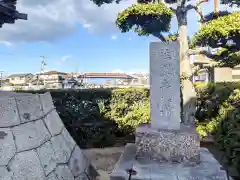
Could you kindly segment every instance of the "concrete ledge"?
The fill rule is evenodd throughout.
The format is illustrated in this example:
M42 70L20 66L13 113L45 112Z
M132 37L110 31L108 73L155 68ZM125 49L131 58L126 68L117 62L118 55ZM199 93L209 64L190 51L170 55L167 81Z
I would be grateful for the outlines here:
M159 163L151 161L138 160L134 158L136 153L136 148L135 144L127 144L124 152L117 163L113 171L110 176L110 180L128 180L129 176L126 170L132 168L135 173L131 176L131 180L179 180L228 180L226 173L218 162L209 151L205 148L200 148L200 153L201 159L200 164L196 165L191 165L187 166L182 163L175 163L177 164L169 163ZM229 179L232 180L232 178Z
M157 130L150 127L150 125L145 124L139 126L136 130L136 155L137 159L149 159L164 163L167 162L181 163L192 164L198 164L200 160L200 138L198 133L193 129L185 126L181 126L180 130Z

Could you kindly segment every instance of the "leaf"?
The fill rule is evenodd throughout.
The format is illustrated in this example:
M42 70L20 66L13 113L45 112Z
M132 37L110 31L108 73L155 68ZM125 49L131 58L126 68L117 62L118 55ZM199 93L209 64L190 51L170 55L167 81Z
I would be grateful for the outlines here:
M208 45L214 48L217 47L221 47L227 44L227 40L231 40L238 45L239 42L240 44L240 12L233 12L232 14L223 16L213 20L208 23L203 25L200 29L194 36L192 40L193 47L194 46L204 46Z
M221 0L222 5L223 4L226 4L230 6L234 6L235 5L239 7L240 7L240 0Z
M173 12L165 5L161 3L159 4L135 4L128 8L123 11L123 12L119 13L116 22L117 25L122 32L127 32L131 30L133 30L139 34L140 35L147 35L151 34L164 32L168 32L170 28L170 23L172 16Z

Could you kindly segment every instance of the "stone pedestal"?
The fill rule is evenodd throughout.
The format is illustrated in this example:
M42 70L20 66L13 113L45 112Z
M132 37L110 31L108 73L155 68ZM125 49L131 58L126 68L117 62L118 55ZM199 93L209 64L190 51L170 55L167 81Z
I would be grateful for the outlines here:
M232 178L228 178L226 173L218 162L206 148L200 148L200 163L197 165L186 165L182 163L163 163L155 162L151 160L143 159L140 160L135 158L137 152L135 144L127 144L124 152L117 163L111 175L110 176L110 180L129 180L129 169L132 169L134 173L133 172L131 176L131 180L232 180Z
M160 130L156 130L150 127L150 124L145 124L139 126L136 130L136 155L137 159L149 159L160 162L169 162L189 164L195 164L199 163L200 159L200 151L199 153L200 145L200 138L198 133L194 129L181 125L180 130L165 130L167 129Z

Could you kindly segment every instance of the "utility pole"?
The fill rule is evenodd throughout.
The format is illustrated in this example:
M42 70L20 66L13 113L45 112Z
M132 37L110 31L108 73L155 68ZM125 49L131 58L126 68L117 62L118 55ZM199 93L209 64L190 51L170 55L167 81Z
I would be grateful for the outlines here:
M2 87L3 83L3 72L5 71L0 71L0 75L1 73L0 77L1 79L0 83L0 87Z
M41 63L41 67L40 72L38 77L37 86L39 89L39 81L42 73L42 71L44 75L44 70L46 65L45 56L40 56L42 59ZM44 87L45 85L45 77L43 78L44 82Z

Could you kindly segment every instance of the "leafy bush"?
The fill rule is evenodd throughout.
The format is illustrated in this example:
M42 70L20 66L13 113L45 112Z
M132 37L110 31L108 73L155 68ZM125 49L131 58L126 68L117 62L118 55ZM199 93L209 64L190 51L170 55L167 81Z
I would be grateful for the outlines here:
M240 88L240 83L198 83L194 85L197 93L197 105L198 107L195 114L196 119L200 122L206 122L211 121L211 119L217 116L219 111L220 105L226 100L227 100L230 95L233 91L234 89L239 88Z
M224 152L226 163L234 166L240 172L240 83L220 83L218 84L211 84L211 89L206 83L205 94L203 90L198 92L202 92L198 99L199 103L200 101L198 109L196 113L196 117L199 121L198 125L197 130L202 137L208 136L209 134L214 135L215 141L216 143Z
M132 135L137 125L143 122L149 122L150 118L149 90L141 88L131 88L127 89L94 89L72 90L50 90L56 109L63 121L66 127L79 145L83 148L94 147L100 147L113 145L116 141L116 136L127 136ZM41 90L39 91L25 91L23 92L38 93L43 93L48 90Z
M115 120L117 123L119 128L118 133L123 134L131 134L135 129L138 124L148 122L150 121L150 111L149 94L149 90L140 88L138 89L131 88L129 89L119 89L113 90L111 99L110 104L110 110L107 114L108 117Z

